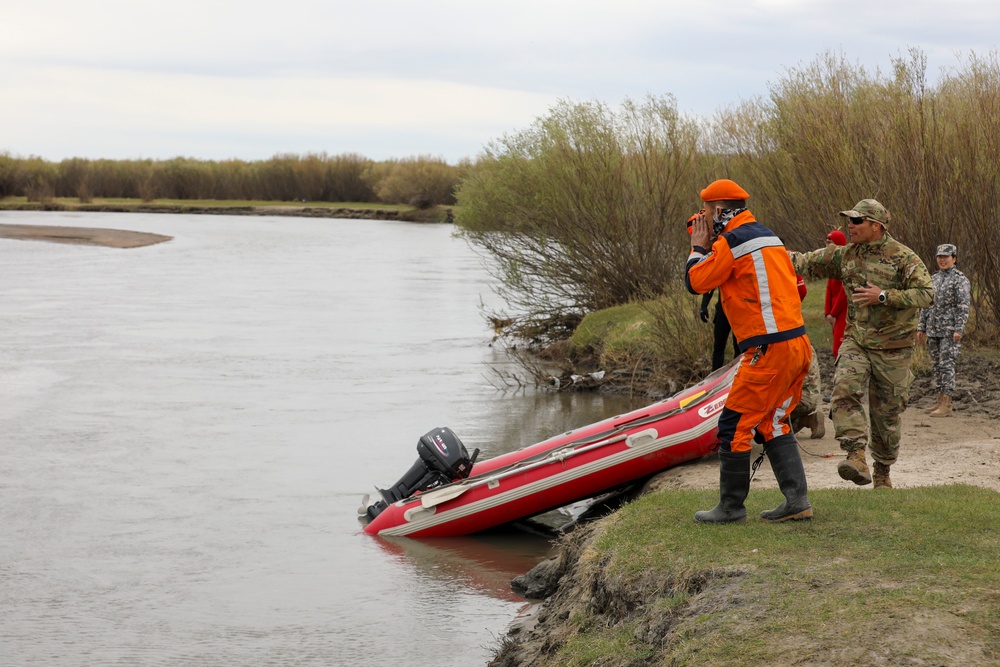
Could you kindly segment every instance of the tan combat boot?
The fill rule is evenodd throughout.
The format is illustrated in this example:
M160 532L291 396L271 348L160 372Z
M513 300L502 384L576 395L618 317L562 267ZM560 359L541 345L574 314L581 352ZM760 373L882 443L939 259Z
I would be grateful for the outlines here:
M951 407L952 397L944 394L943 393L941 401L935 410L929 413L929 417L946 417L951 416Z
M873 467L874 474L873 477L874 485L873 489L888 488L892 489L892 484L889 472L891 467L875 460Z
M810 439L822 439L825 435L825 420L823 414L818 410L809 416L811 421L808 425L810 429Z
M864 448L860 448L849 451L846 459L838 464L838 473L841 478L853 482L858 485L866 485L872 483L872 479L865 458Z
M797 416L789 418L789 423L792 433L795 434L799 432L803 428L808 424L806 424L808 417L806 416Z
M936 402L928 408L924 409L924 413L929 415L933 412L938 409L942 402L944 395L943 393L938 393L936 398Z

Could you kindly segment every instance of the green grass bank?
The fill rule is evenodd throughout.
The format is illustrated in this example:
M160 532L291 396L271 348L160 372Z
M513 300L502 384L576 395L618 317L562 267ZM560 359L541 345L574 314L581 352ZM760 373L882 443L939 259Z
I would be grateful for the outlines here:
M997 520L998 492L978 487L951 485L876 492L855 489L817 490L809 494L817 513L811 522L777 525L751 521L744 525L712 526L694 524L692 514L717 502L717 492L667 490L645 496L603 520L565 536L559 587L545 603L534 628L513 632L501 640L491 665L582 666L824 665L832 667L864 665L1000 665L1000 524ZM777 505L782 498L777 490L755 492L748 501L751 513Z

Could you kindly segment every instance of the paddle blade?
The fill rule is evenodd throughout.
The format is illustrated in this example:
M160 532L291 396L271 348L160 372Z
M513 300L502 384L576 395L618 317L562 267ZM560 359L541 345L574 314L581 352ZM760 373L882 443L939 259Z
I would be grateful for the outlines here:
M468 490L469 486L461 484L455 484L420 494L422 508L432 508L440 504L456 498L462 495Z

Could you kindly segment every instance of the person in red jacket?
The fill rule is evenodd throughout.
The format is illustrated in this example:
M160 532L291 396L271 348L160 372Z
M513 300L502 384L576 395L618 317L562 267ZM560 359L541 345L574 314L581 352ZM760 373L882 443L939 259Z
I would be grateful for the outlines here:
M720 470L720 501L714 509L695 513L696 523L737 523L746 522L745 500L749 492L751 439L762 443L785 500L776 509L760 513L764 521L808 520L814 514L807 496L807 483L797 441L788 420L799 400L812 357L801 311L796 274L782 241L769 229L757 221L745 205L749 194L733 181L723 178L712 183L700 193L705 208L693 220L692 249L685 266L685 283L690 293L699 294L718 288L726 316L738 341L742 356L718 423Z
M828 279L826 287L824 313L826 320L833 328L832 354L836 360L842 342L844 338L847 316L847 299L842 280ZM826 238L828 242L841 246L846 246L846 235L838 229L830 232Z

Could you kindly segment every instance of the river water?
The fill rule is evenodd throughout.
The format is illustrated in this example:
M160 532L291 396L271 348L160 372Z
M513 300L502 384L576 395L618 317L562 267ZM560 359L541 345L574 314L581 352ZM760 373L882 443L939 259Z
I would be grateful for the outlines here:
M524 602L510 591L508 581L546 557L550 545L543 539L514 535L426 540L383 540L361 533L356 513L364 494L393 483L414 462L419 435L449 425L468 447L492 456L639 406L611 396L499 390L495 371L505 365L480 314L480 303L495 303L481 259L447 226L375 221L185 215L30 213L0 212L0 223L117 228L172 235L168 243L130 250L0 239L0 665L429 665L464 667L483 664Z

